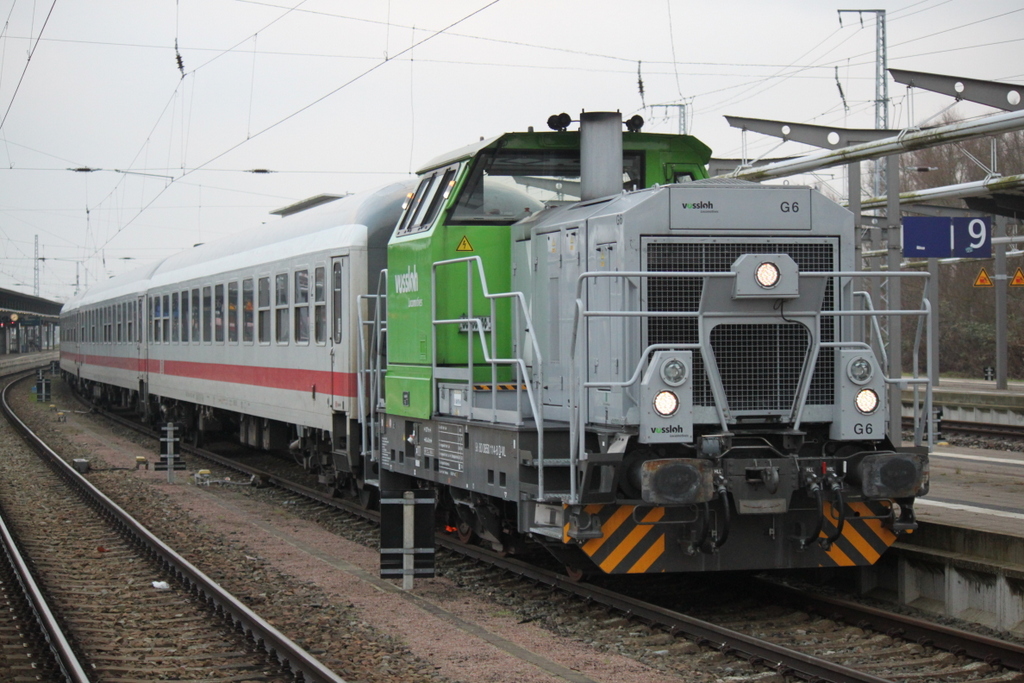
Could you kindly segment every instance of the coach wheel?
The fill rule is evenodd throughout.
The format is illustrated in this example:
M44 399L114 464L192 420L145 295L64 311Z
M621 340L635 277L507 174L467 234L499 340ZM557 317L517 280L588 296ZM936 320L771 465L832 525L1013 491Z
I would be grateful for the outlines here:
M372 486L368 486L362 478L353 478L355 489L355 497L361 507L366 510L371 510L376 508L379 500L378 495L378 489Z
M459 540L465 544L469 544L474 537L475 533L470 525L464 521L460 521L457 527L456 533Z
M358 497L359 505L364 509L372 509L375 505L376 498L373 490L368 487L364 487L359 490Z

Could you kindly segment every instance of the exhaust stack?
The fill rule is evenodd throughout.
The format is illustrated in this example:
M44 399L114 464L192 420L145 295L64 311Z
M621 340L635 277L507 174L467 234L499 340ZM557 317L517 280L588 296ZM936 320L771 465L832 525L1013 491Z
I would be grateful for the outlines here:
M584 112L580 114L581 146L581 199L585 201L620 193L623 189L622 172L622 117L620 112Z

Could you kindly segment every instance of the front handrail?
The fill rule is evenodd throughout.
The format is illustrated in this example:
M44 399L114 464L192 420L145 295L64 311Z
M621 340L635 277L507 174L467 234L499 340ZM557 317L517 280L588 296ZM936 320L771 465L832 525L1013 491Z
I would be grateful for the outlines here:
M570 347L570 390L569 395L570 433L569 444L570 483L569 504L579 503L576 486L579 463L586 457L584 436L589 412L589 390L595 388L628 387L636 384L648 362L649 352L661 348L694 350L703 354L705 350L700 342L688 343L649 345L641 353L630 378L622 382L580 380L586 377L587 369L583 366L581 345L589 332L589 319L594 318L694 318L698 319L762 317L755 313L730 312L614 310L588 310L584 295L584 283L600 278L704 278L735 278L738 274L731 271L586 271L577 277L575 306ZM881 339L878 316L915 316L927 320L931 311L926 295L922 294L922 308L875 311L868 296L867 310L815 311L815 321L825 317L840 318L868 317L874 331ZM807 352L814 362L806 363L790 417L798 426L801 420L818 354L821 348L859 347L864 343L855 341L823 342L812 333L812 347ZM890 277L929 278L929 273L900 273L853 271L821 272L800 272L800 277L824 277L837 279L836 292L840 291L845 282L858 277ZM921 333L915 340L915 379L884 378L887 383L898 382L926 387L926 406L931 406L931 386L927 379L916 378L916 371ZM727 431L727 418L724 405L716 399L715 409L723 431ZM919 323L919 330L923 329L928 348L926 365L930 363L932 338ZM888 368L888 359L883 347L880 360L883 368ZM933 440L929 429L929 446ZM801 317L811 317L808 311ZM857 296L866 294L856 291Z

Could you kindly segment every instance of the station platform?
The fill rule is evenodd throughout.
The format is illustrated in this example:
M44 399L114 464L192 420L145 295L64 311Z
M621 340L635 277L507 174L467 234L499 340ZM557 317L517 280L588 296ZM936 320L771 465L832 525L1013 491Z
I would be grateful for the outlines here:
M47 350L41 352L0 354L0 375L4 375L31 368L42 366L59 359L59 350Z
M1010 451L988 451L940 446L930 454L930 491L928 496L918 499L915 508L920 522L969 529L1024 539L1024 454Z
M1009 381L1006 389L996 389L996 382L977 379L941 379L939 385L933 388L932 394L934 407L941 408L943 419L961 422L975 422L1024 427L1024 381ZM904 415L908 415L908 409L913 399L913 391L903 391Z

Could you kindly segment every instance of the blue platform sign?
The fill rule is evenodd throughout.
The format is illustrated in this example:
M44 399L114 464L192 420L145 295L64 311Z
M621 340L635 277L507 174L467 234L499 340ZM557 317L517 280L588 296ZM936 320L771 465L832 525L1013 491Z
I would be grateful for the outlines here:
M991 219L987 217L954 217L952 221L953 225L953 241L952 256L970 258L991 258L992 253L991 234Z
M951 235L951 225L949 217L903 217L902 221L903 237L903 256L907 258L949 258L952 250Z
M991 258L991 219L987 217L903 217L902 221L903 235L903 256L909 258Z

